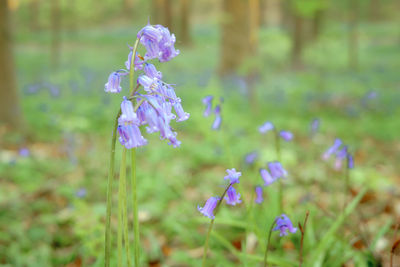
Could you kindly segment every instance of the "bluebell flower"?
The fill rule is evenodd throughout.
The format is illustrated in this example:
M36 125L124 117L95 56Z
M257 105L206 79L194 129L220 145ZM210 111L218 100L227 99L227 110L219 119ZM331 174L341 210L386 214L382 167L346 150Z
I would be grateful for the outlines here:
M347 146L342 146L344 147L340 150L336 152L336 155L335 166L334 166L336 170L340 170L342 166L342 162L347 156Z
M276 227L272 230L275 231L280 231L280 236L284 236L288 235L288 232L292 233L296 233L297 229L298 228L295 228L290 220L287 215L283 214L280 216L279 216L275 219L276 225Z
M288 131L280 131L279 134L285 141L291 141L293 138L293 133L292 133Z
M213 212L217 205L219 200L219 197L210 197L206 202L203 208L199 206L197 207L200 212L205 216L211 219L214 219L215 217L213 213Z
M136 52L136 55L134 61L134 71L143 70L144 58L142 57ZM131 50L128 56L128 58L125 64L127 70L130 70L130 66L133 52L131 47Z
M274 125L270 122L268 121L266 122L262 125L258 128L260 129L258 129L261 134L264 134L274 129Z
M269 170L264 169L260 169L260 173L261 177L262 178L264 182L264 186L267 186L271 184L276 181L276 178L273 178L268 171Z
M280 162L276 161L277 162L272 162L268 163L268 166L272 176L274 179L283 178L287 176L288 174L286 170L283 167Z
M159 47L160 53L159 58L160 62L165 62L170 60L176 56L180 53L180 51L175 49L174 45L176 41L175 34L170 34L169 29L160 25L156 25L155 27L161 32L162 37L159 43Z
M256 186L255 189L256 196L255 201L255 203L260 204L262 203L264 199L263 198L263 188L260 186Z
M229 180L230 182L230 184L240 183L239 178L242 175L241 172L237 172L235 168L231 168L233 169L227 169L226 171L228 175L227 174L224 178L224 180Z
M87 194L87 190L85 188L81 188L76 192L76 196L79 198L84 198Z
M177 121L179 122L187 120L190 116L190 114L184 111L181 104L178 102L176 102L173 106L178 118Z
M252 165L258 157L258 153L256 151L252 151L254 152L251 152L245 155L245 163L249 165Z
M347 165L348 169L353 169L354 167L354 161L353 157L349 152L347 155Z
M222 121L221 113L221 109L220 105L217 105L214 110L214 112L216 116L214 121L212 125L212 129L215 130L216 130L220 129Z
M320 119L316 118L312 120L310 127L311 135L315 135L318 132L320 124Z
M119 139L120 143L128 149L134 148L135 147L142 146L147 144L147 140L142 136L140 130L138 126L140 125L140 121L134 111L131 101L130 101L125 97L121 104L121 114L117 121L119 125L117 129L119 134Z
M230 186L226 194L227 194L224 199L225 199L227 204L234 206L242 202L240 199L241 195L238 193L236 191L234 187Z
M329 148L325 152L322 157L324 160L328 160L330 156L338 150L342 143L342 141L338 138L336 138L333 145Z
M114 72L109 75L108 81L105 85L105 92L115 93L119 93L121 90L122 89L120 85L121 79L120 75L118 72Z
M25 148L20 148L18 153L20 153L18 154L22 157L28 157L30 156L30 152L29 149L24 147Z
M156 68L153 64L149 63L146 62L144 66L144 71L147 76L153 79L155 78L161 80L162 78L162 73L156 69Z
M205 106L206 106L205 110L203 114L204 117L208 117L211 113L212 109L212 104L213 96L209 95L205 97L204 97L202 101Z

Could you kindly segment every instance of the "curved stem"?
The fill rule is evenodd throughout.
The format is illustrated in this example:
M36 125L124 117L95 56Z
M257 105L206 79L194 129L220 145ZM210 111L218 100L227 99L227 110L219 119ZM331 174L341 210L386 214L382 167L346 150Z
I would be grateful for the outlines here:
M132 51L132 55L130 65L129 79L130 81L130 95L133 95L138 88L139 87L134 88L134 82L133 84L134 76L134 62L136 55L136 53L140 38L137 38L136 42L135 43Z
M269 248L270 242L271 237L273 228L276 222L276 221L275 219L271 226L269 230L269 231L266 247L264 257L264 267L267 267L267 261Z

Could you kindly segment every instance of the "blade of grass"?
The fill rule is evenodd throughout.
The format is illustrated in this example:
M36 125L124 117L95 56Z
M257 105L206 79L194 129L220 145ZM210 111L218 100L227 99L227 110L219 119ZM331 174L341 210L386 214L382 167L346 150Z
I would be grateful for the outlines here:
M344 222L348 215L356 208L362 197L363 197L367 190L363 188L359 193L347 207L344 211L330 227L322 238L320 242L315 249L313 254L310 255L309 260L313 267L318 267L322 266L323 261L326 251L333 240L334 236L339 228Z

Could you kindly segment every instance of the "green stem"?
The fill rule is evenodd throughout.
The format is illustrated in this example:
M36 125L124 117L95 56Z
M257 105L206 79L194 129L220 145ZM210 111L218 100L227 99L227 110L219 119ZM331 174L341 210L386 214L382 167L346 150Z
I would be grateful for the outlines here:
M133 217L134 239L134 258L135 266L137 267L139 266L140 250L140 241L139 224L138 211L137 190L136 168L136 150L134 147L131 151L132 168L131 175L132 196L133 208Z
M273 228L276 222L276 221L275 219L271 226L269 230L267 242L265 250L264 259L264 267L267 267L268 252L269 250L270 241L272 233Z
M124 209L123 201L124 195L123 190L127 190L123 188L124 184L124 180L126 179L126 148L124 148L122 152L122 156L120 168L119 186L118 195L118 220L117 239L118 261L118 267L122 267L122 257L123 229L124 213L123 209Z
M120 174L120 178L122 186L122 198L123 204L122 202L123 213L123 217L124 237L125 244L127 259L127 263L128 267L132 266L131 265L130 250L130 246L128 228L127 204L127 194L126 189L127 191L126 184L126 148L124 148L123 155L123 162L125 166L125 168Z
M107 197L106 220L105 244L105 267L110 267L111 240L111 220L112 198L112 191L114 175L115 161L115 154L116 138L117 134L116 133L118 125L118 118L120 115L121 111L119 111L115 120L114 128L113 128L111 144L110 158L109 173L108 171Z
M282 213L283 211L283 188L282 179L279 179L278 184L278 195L279 209L279 213ZM278 161L281 163L281 155L280 138L279 133L275 128L275 145L277 160Z
M135 43L132 51L132 55L130 65L129 79L130 83L130 95L133 95L135 90L134 85L134 81L133 83L134 77L134 60L136 56L136 53L140 38L137 38L136 42ZM136 87L136 91L137 89L139 87Z

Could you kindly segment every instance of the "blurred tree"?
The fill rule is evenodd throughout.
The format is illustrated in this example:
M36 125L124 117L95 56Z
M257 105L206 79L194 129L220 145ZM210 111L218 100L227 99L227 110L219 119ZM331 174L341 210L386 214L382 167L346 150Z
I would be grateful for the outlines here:
M18 128L22 127L22 117L21 110L19 105L17 89L16 83L14 62L12 52L12 47L11 26L7 1L2 0L0 3L0 75L0 121L11 127Z
M60 1L58 0L51 0L51 34L52 38L51 47L51 63L53 68L57 68L59 64L61 44L61 20Z
M252 46L254 46L256 40L253 32L257 30L255 29L250 30L250 21L249 12L250 8L249 1L245 0L223 0L223 16L221 26L222 30L221 37L220 59L219 70L220 75L226 75L235 72L244 60L247 57L251 54Z
M349 67L355 71L358 67L358 31L359 9L359 5L358 0L348 0L348 8L349 20L348 43L348 51Z
M131 14L132 16L132 12L134 8L134 0L123 0L123 10L125 14L130 16Z
M171 32L173 31L172 10L172 1L170 0L152 0L152 18L150 18L151 23L154 24L161 24L164 26L168 27Z
M381 6L380 0L370 0L370 13L369 11L370 20L375 21L379 20L381 15L380 12L380 4Z
M182 43L186 45L190 44L191 43L190 30L190 9L191 1L189 0L181 0L180 7L180 20L181 18L180 25L180 38Z
M298 10L294 7L291 8L293 28L292 31L292 42L291 57L292 67L296 69L300 69L303 65L302 61L303 41L303 17Z
M40 29L39 22L39 16L40 4L40 0L31 0L29 3L30 21L29 25L31 30L35 32L39 30Z

